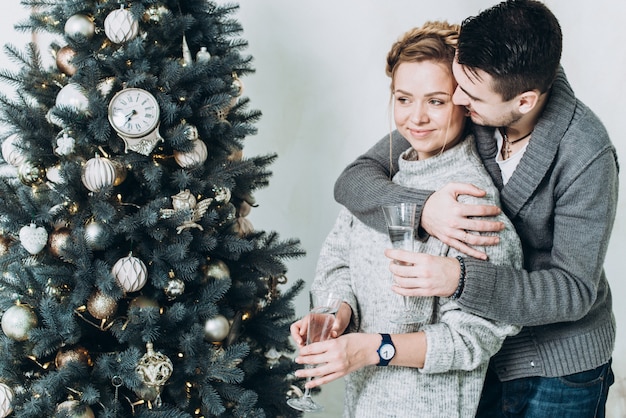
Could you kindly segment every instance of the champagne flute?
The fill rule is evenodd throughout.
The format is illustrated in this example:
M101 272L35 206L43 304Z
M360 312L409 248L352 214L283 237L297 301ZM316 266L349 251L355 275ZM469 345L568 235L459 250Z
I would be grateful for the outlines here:
M311 304L312 308L306 318L307 324L307 332L306 345L329 339L332 327L335 320L335 316L342 302L340 298L331 292L321 291L313 291L311 294ZM298 398L292 398L287 401L288 405L295 409L305 412L317 412L321 411L325 408L313 400L311 394L310 388L305 388L304 394ZM306 381L308 382L313 378L307 377ZM315 367L307 365L304 367Z
M389 237L394 248L413 251L416 203L401 203L399 204L383 206L382 208L387 224ZM430 319L429 304L420 303L419 299L415 298L414 302L419 302L415 306L411 307L409 297L402 296L403 304L403 310L396 315L391 321L398 324L410 324L423 322Z

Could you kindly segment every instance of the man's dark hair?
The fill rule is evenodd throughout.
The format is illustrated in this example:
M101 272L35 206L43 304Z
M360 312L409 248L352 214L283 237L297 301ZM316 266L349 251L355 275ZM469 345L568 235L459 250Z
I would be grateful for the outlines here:
M494 80L493 88L506 101L525 91L536 89L543 93L549 90L559 68L562 49L562 35L560 25L553 13L542 2L530 0L509 0L500 3L482 12L476 16L467 18L462 22L458 43L458 62L476 77L476 70L482 70L492 76Z

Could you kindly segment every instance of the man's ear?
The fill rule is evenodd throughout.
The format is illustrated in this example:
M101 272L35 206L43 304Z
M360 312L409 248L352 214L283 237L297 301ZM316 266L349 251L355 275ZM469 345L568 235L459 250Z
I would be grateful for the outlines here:
M540 94L538 90L531 90L522 93L517 97L518 103L518 109L522 114L526 114L530 112L537 106L539 102Z

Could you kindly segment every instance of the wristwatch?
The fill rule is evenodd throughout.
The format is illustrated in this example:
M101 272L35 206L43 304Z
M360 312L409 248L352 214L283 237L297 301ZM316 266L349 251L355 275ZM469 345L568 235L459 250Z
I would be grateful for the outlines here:
M149 92L143 89L137 88L124 88L113 96L109 104L108 111L108 118L111 125L124 141L126 146L126 151L131 150L144 155L149 155L155 147L156 143L163 140L159 133L160 118L160 110L156 98Z
M389 334L381 334L382 340L377 352L379 356L379 361L378 366L387 366L392 359L395 355L396 350L394 345Z

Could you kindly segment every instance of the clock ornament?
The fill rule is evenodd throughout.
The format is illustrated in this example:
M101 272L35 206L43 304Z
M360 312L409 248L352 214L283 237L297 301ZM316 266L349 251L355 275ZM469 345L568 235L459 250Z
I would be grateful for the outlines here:
M137 88L125 88L114 95L110 102L108 110L108 116L110 124L124 141L126 146L126 153L129 150L134 151L143 155L150 155L157 143L163 141L159 131L160 119L159 121L160 111L156 98L149 92L143 89Z

